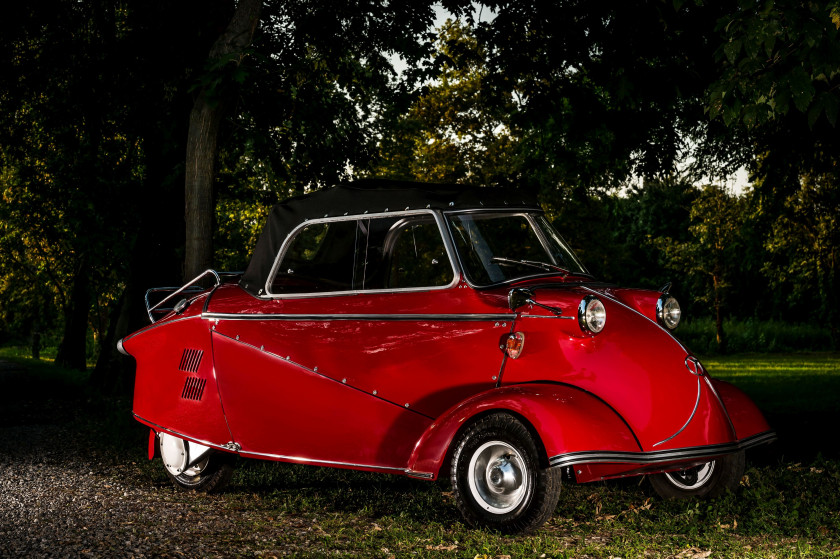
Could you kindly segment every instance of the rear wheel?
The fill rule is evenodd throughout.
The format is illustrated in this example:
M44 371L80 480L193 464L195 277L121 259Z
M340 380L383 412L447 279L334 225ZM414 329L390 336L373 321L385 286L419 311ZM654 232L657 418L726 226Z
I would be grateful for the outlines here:
M219 491L225 487L232 476L234 455L210 449L166 433L158 433L158 444L166 473L176 487L180 489L205 492L209 493Z
M452 485L458 507L467 522L475 526L485 526L507 532L528 532L539 528L552 514L559 498L561 483L561 473L559 469L540 467L537 445L531 433L518 419L507 413L497 413L480 419L461 434L456 443L451 473Z
M690 468L682 470L657 474L649 476L652 486L661 497L667 499L676 499L694 497L713 497L720 496L728 490L735 490L738 486L745 469L745 456L743 451L737 453L724 456L715 460Z

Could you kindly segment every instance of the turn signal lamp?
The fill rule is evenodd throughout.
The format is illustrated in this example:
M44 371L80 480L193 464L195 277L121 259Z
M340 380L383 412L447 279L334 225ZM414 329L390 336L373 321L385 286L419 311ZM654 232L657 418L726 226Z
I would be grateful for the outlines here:
M506 341L505 347L505 351L508 356L513 359L517 359L522 353L524 346L525 335L521 332L516 332L509 335Z

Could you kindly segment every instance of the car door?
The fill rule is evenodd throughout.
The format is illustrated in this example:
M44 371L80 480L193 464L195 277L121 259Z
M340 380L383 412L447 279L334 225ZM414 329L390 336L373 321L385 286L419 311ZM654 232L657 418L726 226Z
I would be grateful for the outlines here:
M410 212L402 214L316 221L299 228L281 250L268 291L270 295L257 312L219 315L214 337L214 350L224 409L232 432L243 453L311 462L377 468L404 468L417 440L437 416L469 396L495 387L502 362L499 340L509 331L511 315L501 301L483 298L461 281L438 217L433 212Z

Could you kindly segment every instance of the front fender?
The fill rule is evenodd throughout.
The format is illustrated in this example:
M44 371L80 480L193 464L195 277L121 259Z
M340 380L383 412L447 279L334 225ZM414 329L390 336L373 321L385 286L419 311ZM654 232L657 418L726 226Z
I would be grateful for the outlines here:
M771 431L770 427L760 410L744 392L730 383L716 379L710 379L714 389L720 397L732 424L738 440L743 440L757 434Z
M638 452L641 448L635 436L621 417L610 407L592 394L572 386L560 384L533 383L488 390L470 398L441 415L424 433L417 443L409 461L409 474L421 477L437 477L444 463L447 452L461 429L478 416L495 411L509 411L524 418L536 432L546 452L545 458L575 452L598 450Z

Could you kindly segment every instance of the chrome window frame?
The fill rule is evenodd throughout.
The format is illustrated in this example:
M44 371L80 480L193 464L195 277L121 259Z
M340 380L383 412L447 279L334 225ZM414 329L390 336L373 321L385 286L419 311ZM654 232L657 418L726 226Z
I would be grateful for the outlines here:
M534 215L544 216L546 212L539 210L500 208L482 208L478 209L450 211L443 212L448 233L452 239L454 251L457 257L462 276L467 285L474 289L489 289L520 281L555 275L559 272L551 271L537 272L533 274L504 280L500 282L486 284L476 284L469 276L461 259L461 255L454 247L454 237L455 233L452 229L451 216L470 214L501 214L525 217L533 229L534 233L549 257L553 260L553 255L546 245L549 241L545 238L544 232L536 225ZM576 259L582 268L586 270L585 266L575 254ZM555 232L559 238L566 242L559 233ZM555 261L551 263L559 266ZM585 275L590 275L587 270Z
M321 297L329 297L353 295L435 291L453 288L460 283L464 275L456 256L456 252L443 216L438 210L422 209L396 212L383 212L336 216L306 220L291 230L282 243L271 269L264 286L264 294L259 297L265 299L291 299ZM387 218L395 219L417 215L432 216L438 228L453 275L453 280L448 284L441 286L415 287L409 288L367 289L354 289L334 291L283 294L271 292L270 287L279 269L283 259L292 241L299 231L308 226L315 224Z

